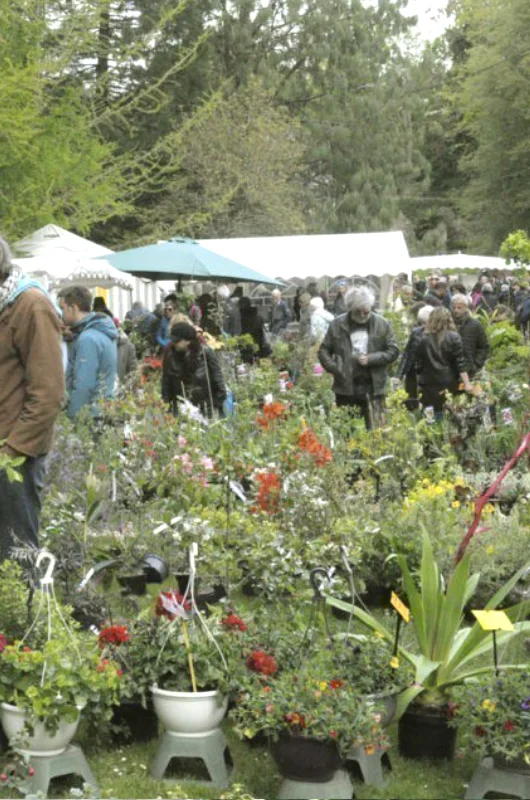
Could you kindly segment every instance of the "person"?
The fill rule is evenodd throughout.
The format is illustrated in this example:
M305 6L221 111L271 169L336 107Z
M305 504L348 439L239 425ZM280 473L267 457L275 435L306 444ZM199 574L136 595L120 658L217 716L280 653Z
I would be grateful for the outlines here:
M274 289L271 294L273 303L270 316L270 332L275 335L280 335L282 332L288 325L291 320L291 314L288 306L285 300L282 299L282 294L280 290Z
M432 407L436 419L441 420L446 390L455 395L461 382L465 391L472 391L472 386L465 368L465 358L461 339L449 310L443 307L433 309L426 324L425 333L418 345L416 356L416 367L423 408Z
M230 292L228 286L223 284L218 287L216 294L219 309L220 325L221 329L220 333L230 337L235 337L240 335L241 331L241 321L239 309L237 303L230 298Z
M397 359L399 352L391 325L381 316L373 312L375 301L373 293L365 287L352 287L345 296L347 313L336 318L331 322L325 337L318 351L320 362L326 371L330 372L334 378L333 390L337 405L356 407L361 410L367 429L382 419L384 407L388 366Z
M10 249L6 241L0 237L0 427L1 453L11 457L25 457L24 461L19 468L22 478L21 482L9 480L5 471L0 471L0 561L8 557L13 546L39 547L38 535L41 504L40 495L46 471L46 457L52 446L54 424L63 404L65 387L60 340L60 317L58 311L42 286L24 274L12 261Z
M137 359L135 346L123 330L118 329L117 346L117 375L120 386L124 384L128 376L133 374L137 367Z
M112 312L108 307L103 297L97 296L93 298L92 310L97 313L103 313L110 317L113 321L117 328L118 328L120 324L118 318L114 316Z
M257 352L254 348L246 346L241 348L241 353L242 359L248 363L253 363L255 357L264 358L270 356L272 351L267 339L264 328L263 322L256 307L252 306L250 299L247 297L242 297L239 302L239 307L241 319L241 335L250 335L253 339L257 348Z
M63 314L64 323L69 327L73 337L70 347L66 381L68 396L67 414L71 419L75 418L85 406L89 406L92 417L97 418L101 416L100 400L114 397L117 368L117 330L112 320L107 315L91 312L92 297L89 289L80 285L73 285L59 291L58 302Z
M456 328L461 337L465 361L465 370L471 379L485 364L489 354L489 344L486 332L481 322L470 314L468 296L461 294L456 294L452 296L451 309Z
M448 308L450 304L450 294L447 287L447 280L442 276L435 279L431 279L429 284L430 288L424 298L425 303L434 307L444 306Z
M342 280L337 283L337 287L338 291L334 303L333 308L333 312L334 316L338 316L342 314L346 313L345 299L344 300L348 287L347 281L342 281Z
M413 327L398 366L397 377L404 382L404 387L407 393L408 397L404 403L407 408L412 411L419 408L418 389L416 366L416 356L419 344L424 334L426 324L434 308L428 305L424 305L417 311L417 325Z
M482 310L488 314L491 314L495 309L498 303L498 297L493 290L493 285L489 282L485 282L477 299L474 309L477 312Z
M173 292L164 297L163 314L159 319L156 334L156 344L162 352L170 342L170 336L169 332L170 328L170 321L174 314L177 307L177 296Z
M196 329L188 323L180 322L170 328L170 343L164 352L162 370L162 398L170 407L174 414L178 413L178 399L186 399L199 408L205 414L211 417L215 411L222 415L223 404L227 397L227 391L221 367L213 350L203 345L200 340Z
M325 309L324 302L320 296L312 297L309 304L310 314L310 335L312 344L316 343L320 344L324 338L330 323L334 319L334 315Z
M392 310L399 313L409 308L413 303L413 289L411 285L405 283L401 285L393 304Z
M134 301L130 310L127 311L125 315L125 319L134 322L138 319L145 316L150 314L149 310L145 307L141 301Z
M312 298L305 290L300 296L300 309L299 330L298 334L299 340L309 339L311 331L311 316L310 303Z

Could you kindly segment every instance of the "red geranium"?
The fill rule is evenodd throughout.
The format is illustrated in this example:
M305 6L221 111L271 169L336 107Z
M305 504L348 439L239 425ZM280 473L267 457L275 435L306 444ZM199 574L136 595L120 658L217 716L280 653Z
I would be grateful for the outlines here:
M129 640L129 636L126 626L113 625L112 626L104 627L101 631L98 638L98 643L100 648L103 649L106 645L111 644L117 646Z
M9 643L7 638L6 638L4 634L0 634L0 653L2 652Z
M236 615L233 613L226 617L221 620L222 624L229 628L236 628L243 632L247 630L246 624Z
M344 684L343 680L337 679L333 679L329 681L329 688L332 689L340 689Z
M177 616L184 617L186 612L191 611L191 603L187 600L185 600L183 595L172 591L161 592L158 597L155 612L157 616L165 616L173 621Z
M255 672L257 672L267 676L274 674L277 670L277 666L274 657L267 654L261 650L253 651L246 661L247 668Z

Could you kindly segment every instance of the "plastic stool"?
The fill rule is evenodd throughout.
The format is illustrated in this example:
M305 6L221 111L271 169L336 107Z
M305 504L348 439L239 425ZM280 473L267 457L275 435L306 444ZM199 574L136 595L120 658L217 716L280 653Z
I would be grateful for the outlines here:
M503 795L511 795L522 800L530 799L530 775L513 771L499 769L494 767L493 759L489 757L483 760L476 770L465 795L465 800L481 800L488 792L497 792Z
M63 753L52 756L30 756L30 764L35 773L27 779L26 785L29 793L34 794L41 792L45 797L48 793L50 780L55 777L73 774L81 775L84 781L92 786L97 797L99 797L99 787L81 748L76 745L69 745Z
M281 784L277 798L280 800L307 800L309 797L312 800L351 800L353 796L353 785L348 774L344 769L338 770L330 781L323 783L316 783L284 779Z
M361 747L357 747L351 749L346 756L346 762L355 762L358 764L364 784L380 787L384 786L383 759L387 760L387 765L391 768L390 760L387 751L383 749L379 749L370 755L366 754L365 749Z
M211 781L193 781L197 783L202 783L223 789L229 786L228 770L225 759L225 752L228 748L226 739L222 730L218 729L204 736L186 736L166 732L161 741L151 769L151 776L156 779L162 779L170 761L175 757L200 758L204 763L210 776Z

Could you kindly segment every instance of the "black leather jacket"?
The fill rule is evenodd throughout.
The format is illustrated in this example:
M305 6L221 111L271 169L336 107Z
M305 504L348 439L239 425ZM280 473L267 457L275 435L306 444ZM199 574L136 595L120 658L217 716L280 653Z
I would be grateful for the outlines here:
M465 371L465 362L462 341L460 335L453 331L448 331L441 343L436 335L426 333L419 342L416 358L416 367L420 385L434 386L442 388L454 388L458 385L460 373Z

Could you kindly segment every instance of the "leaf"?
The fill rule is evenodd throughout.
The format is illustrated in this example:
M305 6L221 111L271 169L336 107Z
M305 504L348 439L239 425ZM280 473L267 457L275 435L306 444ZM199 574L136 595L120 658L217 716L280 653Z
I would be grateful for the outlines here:
M397 708L394 720L398 721L405 712L409 705L414 700L424 691L424 687L418 684L408 688L398 695L397 702Z

